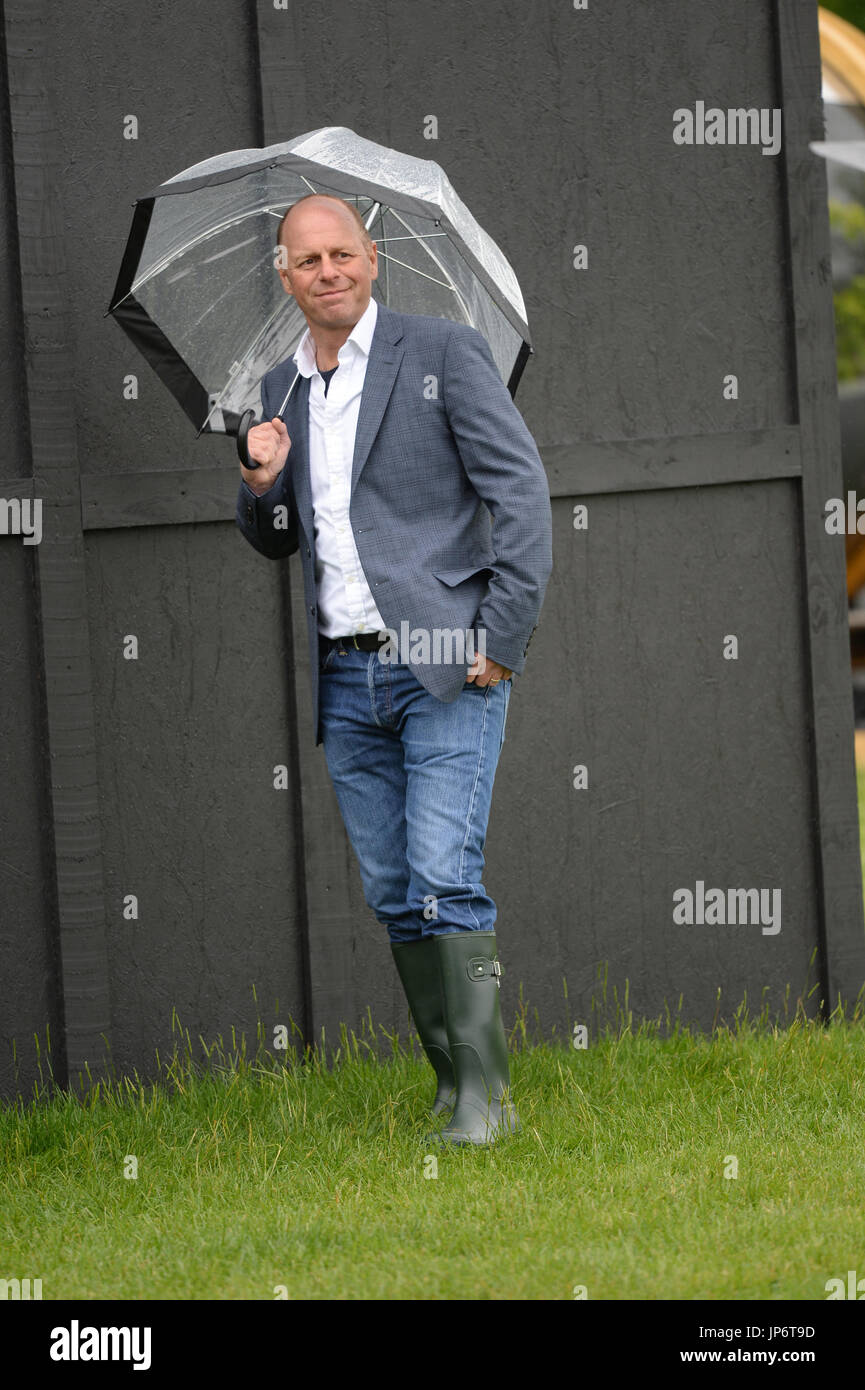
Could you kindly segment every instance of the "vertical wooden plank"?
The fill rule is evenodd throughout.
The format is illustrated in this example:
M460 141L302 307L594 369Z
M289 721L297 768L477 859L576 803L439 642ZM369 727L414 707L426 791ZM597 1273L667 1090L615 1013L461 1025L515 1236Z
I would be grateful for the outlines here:
M5 14L29 414L35 496L43 500L43 538L37 550L38 600L45 690L66 1055L69 1081L88 1063L94 1076L100 1071L111 1030L97 770L73 384L73 367L65 290L67 272L61 190L64 171L57 165L58 129L51 94L51 75L56 57L51 50L52 14L44 0L7 0Z
M298 846L297 871L303 885L304 976L307 993L307 1019L310 1041L324 1042L331 1048L339 1043L339 1024L355 1022L356 1012L352 979L353 914L346 835L322 748L313 746L311 693L305 595L299 557L295 556L285 567L285 621L290 624L293 661L296 766L301 807L302 843Z
M299 838L295 855L301 927L306 1042L320 1044L323 1038L331 1049L338 1043L339 1025L354 1018L349 945L352 937L352 909L344 828L322 750L313 745L309 657L303 577L298 555L282 565L286 649L291 655L287 677L289 684L289 708L294 716L291 734L298 803L296 813ZM262 146L270 145L300 132L285 130L283 93L285 74L281 51L269 43L269 25L284 22L287 16L257 4L257 24ZM295 77L303 65L294 69Z
M817 6L810 0L775 0L775 26L783 126L782 154L786 188L788 262L795 327L796 376L802 463L802 534L808 611L805 636L812 706L813 772L817 817L814 835L818 877L817 928L828 1006L833 1007L840 995L854 999L865 978L865 944L855 768L844 545L826 532L823 513L828 498L843 494L837 395L826 174L823 160L809 150L809 141L824 138Z
M322 748L314 745L306 604L300 556L284 563L286 647L292 654L294 726L293 733L299 801L296 813L302 836L297 855L298 890L304 937L304 976L309 1040L321 1044L323 1034L330 1053L338 1045L340 1025L358 1026L369 1008L377 1021L404 1028L409 1016L389 950L386 929L377 923L363 897L357 865L346 834ZM266 0L257 4L257 16L263 145L279 142L324 123L342 124L344 114L335 110L326 122L310 115L317 105L306 100L305 85L310 64L298 58L308 38L308 17L276 10ZM340 45L351 47L360 44L364 52L376 51L378 29L387 19L375 6L363 5L357 12L340 15ZM380 92L371 97L358 90L349 97L347 124L371 134L359 110L370 98L380 108Z

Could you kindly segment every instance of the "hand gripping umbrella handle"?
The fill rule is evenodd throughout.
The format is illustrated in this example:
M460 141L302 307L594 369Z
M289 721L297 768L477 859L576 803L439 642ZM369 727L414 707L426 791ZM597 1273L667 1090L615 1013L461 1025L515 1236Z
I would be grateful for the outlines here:
M255 422L255 411L250 408L241 415L238 427L236 439L237 452L241 463L245 468L253 470L261 466L249 457L247 443L248 432Z
M237 451L241 463L246 469L254 470L260 466L257 462L251 459L248 453L247 438L249 430L255 423L255 411L250 408L241 415L237 430L236 441ZM296 383L301 375L298 371L291 383L278 413L278 418L282 418L287 404Z

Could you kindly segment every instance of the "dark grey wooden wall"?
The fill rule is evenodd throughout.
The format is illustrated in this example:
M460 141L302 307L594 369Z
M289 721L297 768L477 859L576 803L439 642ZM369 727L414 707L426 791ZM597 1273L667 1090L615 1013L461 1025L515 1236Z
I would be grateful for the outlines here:
M55 7L43 0L5 0L0 233L2 496L42 497L46 532L39 548L0 537L3 652L0 827L0 1089L28 1091L35 1074L34 1035L50 1030L55 1073L63 1080L104 1059L146 1075L171 1038L172 1010L195 1040L294 1020L308 1041L372 1017L404 1029L407 1017L383 931L366 907L320 749L313 748L300 564L272 564L247 547L232 523L237 474L231 441L195 436L172 400L105 314L136 195L210 154L335 124L439 163L514 264L526 297L535 348L517 398L548 470L555 526L553 575L525 674L516 679L488 837L486 884L498 902L505 1012L512 1020L520 990L547 1035L588 1019L600 967L641 1018L677 1007L703 1027L764 991L772 1009L816 982L810 1004L858 994L865 972L842 539L825 535L823 503L841 490L824 166L806 147L822 135L816 5L810 0L675 0L597 5L322 0L316 7L241 2ZM754 146L677 146L673 110L697 103L783 109L783 150L773 158ZM673 893L700 880L708 886L781 889L783 928L674 926ZM289 766L290 788L273 790L277 764ZM739 637L738 661L723 659L726 635ZM588 529L573 527L576 503L588 506ZM123 398L126 374L138 376L138 399ZM588 269L573 268L575 245L588 247ZM126 636L138 637L138 660L123 659ZM726 375L738 377L738 399L723 398ZM588 788L573 788L575 765L587 766ZM438 140L424 139L426 117L438 117ZM138 139L123 138L128 115L138 118Z

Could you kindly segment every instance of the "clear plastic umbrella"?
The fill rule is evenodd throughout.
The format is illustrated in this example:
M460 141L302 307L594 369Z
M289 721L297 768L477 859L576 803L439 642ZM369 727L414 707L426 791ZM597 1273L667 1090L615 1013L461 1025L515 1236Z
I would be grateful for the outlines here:
M841 141L811 142L808 148L825 158L835 160L858 170L865 171L865 141L849 140Z
M514 272L498 246L478 224L438 165L373 143L344 127L325 127L268 148L231 151L190 167L138 201L109 311L176 397L199 432L244 433L258 405L260 379L275 365L293 354L307 325L293 297L284 293L275 268L276 233L282 214L300 197L311 192L332 193L355 204L378 247L379 273L371 291L378 301L403 312L435 315L471 325L485 336L499 373L513 395L531 348L524 301Z

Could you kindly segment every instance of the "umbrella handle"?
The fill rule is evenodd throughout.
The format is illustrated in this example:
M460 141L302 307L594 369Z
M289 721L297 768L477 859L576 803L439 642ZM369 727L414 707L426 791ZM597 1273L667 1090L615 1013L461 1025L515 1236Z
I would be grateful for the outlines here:
M240 417L236 438L236 445L239 458L244 467L253 470L261 466L249 457L247 443L247 436L249 430L255 422L255 411L249 407ZM278 413L280 419L284 418L285 409L301 373L297 370Z
M247 443L248 430L255 424L255 411L250 408L241 415L237 430L236 443L238 455L241 463L245 468L253 470L261 466L249 457Z

